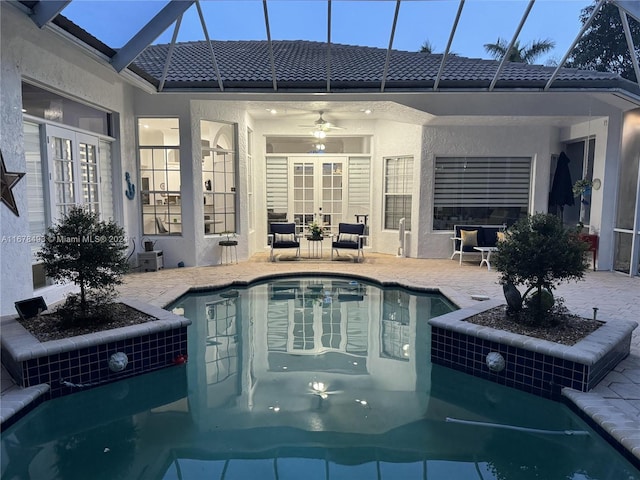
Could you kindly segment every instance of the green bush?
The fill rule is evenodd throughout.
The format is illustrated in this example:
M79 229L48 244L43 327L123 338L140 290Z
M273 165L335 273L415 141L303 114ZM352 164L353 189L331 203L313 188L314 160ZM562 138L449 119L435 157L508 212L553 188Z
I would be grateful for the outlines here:
M102 316L106 307L115 297L115 286L122 283L122 276L129 270L126 255L127 245L123 228L113 222L100 221L97 214L75 206L58 224L48 229L43 247L36 255L43 263L47 276L59 283L70 281L79 286L80 290L79 294L68 295L66 302L60 310L69 321L80 319L96 319Z
M512 285L524 285L527 289L522 297L525 301L526 308L530 309L533 317L537 323L542 323L545 315L553 306L553 290L561 281L582 280L588 266L584 254L589 246L580 240L575 230L565 229L561 222L556 216L549 214L535 214L520 220L508 229L506 240L498 243L498 249L492 257L492 266L501 273L500 282L503 286Z

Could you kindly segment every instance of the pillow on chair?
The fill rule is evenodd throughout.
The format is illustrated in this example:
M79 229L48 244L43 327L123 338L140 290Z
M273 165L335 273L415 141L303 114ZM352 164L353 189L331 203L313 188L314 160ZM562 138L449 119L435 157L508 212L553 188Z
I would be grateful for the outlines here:
M338 237L338 242L346 242L357 243L360 237L356 234L342 233L340 233Z
M275 233L275 242L294 242L295 240L295 235L292 233L283 234L279 233Z
M477 241L478 230L460 230L461 238L461 246L473 247L478 246L478 239Z

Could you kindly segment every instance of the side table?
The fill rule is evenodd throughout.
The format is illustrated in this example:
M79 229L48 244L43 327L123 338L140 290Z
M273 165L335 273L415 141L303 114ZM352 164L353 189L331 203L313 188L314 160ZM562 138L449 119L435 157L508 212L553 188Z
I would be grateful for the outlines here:
M221 248L220 259L220 264L222 264L224 257L225 263L233 263L233 255L235 252L235 263L238 263L237 249L238 241L236 240L222 240L218 242Z
M482 257L480 264L480 268L484 264L486 264L489 271L491 270L490 259L491 253L497 251L497 247L479 247L477 246L472 248L475 248L473 249L480 252Z
M322 258L322 243L324 239L323 237L306 236L308 252L308 258L315 258L317 259Z

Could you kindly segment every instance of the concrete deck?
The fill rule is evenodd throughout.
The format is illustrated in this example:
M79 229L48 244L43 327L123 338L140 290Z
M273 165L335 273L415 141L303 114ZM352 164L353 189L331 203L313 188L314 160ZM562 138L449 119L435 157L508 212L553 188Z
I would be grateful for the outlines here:
M498 273L470 262L459 265L457 260L434 260L399 258L391 255L367 254L364 263L357 264L345 261L330 261L325 251L325 259L269 262L267 254L259 254L247 261L236 264L188 268L177 268L145 273L129 274L120 290L124 296L162 307L192 287L221 287L234 281L247 282L266 276L292 273L361 275L383 282L393 282L420 287L437 287L461 308L478 303L472 297L476 296L503 299L502 289L498 282ZM630 355L595 388L589 392L565 391L565 396L606 432L640 462L640 327L633 334ZM584 281L559 285L555 296L564 298L565 304L572 312L587 317L592 317L596 307L598 319L613 322L617 320L640 320L640 278L613 272L598 272L588 271ZM2 369L2 394L3 418L5 405L13 404L12 395L24 395L21 389L6 385L6 372Z

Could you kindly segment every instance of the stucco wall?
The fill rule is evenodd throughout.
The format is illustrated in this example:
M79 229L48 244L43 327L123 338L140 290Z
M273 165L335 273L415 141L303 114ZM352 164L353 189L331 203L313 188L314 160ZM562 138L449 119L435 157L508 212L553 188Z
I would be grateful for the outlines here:
M236 191L238 199L237 205L238 211L237 222L238 258L243 259L248 258L249 244L248 235L247 180L247 120L245 111L234 107L224 102L204 101L191 101L191 118L194 135L192 147L195 152L200 142L200 120L222 121L237 124L237 132L238 136L236 147L238 158L238 165ZM207 236L200 234L200 220L197 224L195 239L196 265L209 265L219 263L221 251L218 243L222 237L216 236ZM201 159L199 155L193 154L193 180L191 184L196 190L196 194L193 200L193 210L197 219L203 218L203 203L200 194L203 185L202 180Z
M610 117L593 118L567 128L562 129L560 138L563 143L587 138L595 137L595 144L593 178L599 178L602 184L600 190L593 190L590 201L591 205L589 231L600 236L599 245L599 250L603 252L612 249L613 241L612 235L614 224L614 211L618 180L620 135L621 123L621 113L612 112ZM597 269L612 269L613 255L605 254L598 256ZM609 140L610 132L614 136ZM572 179L574 182L579 179Z
M372 174L372 214L370 220L371 244L374 251L391 254L397 254L399 245L398 230L384 230L384 179L385 157L412 156L414 179L412 194L412 213L411 232L406 235L405 256L416 256L417 234L424 206L420 200L421 181L426 174L422 160L421 135L421 126L383 120L375 123L375 135L373 139Z
M26 17L5 2L1 2L0 85L0 146L9 171L26 172L26 163L23 146L21 82L23 78L81 101L118 113L121 119L131 117L131 87L125 84L113 71L78 51L68 47L68 43L47 29L40 30ZM0 250L1 287L0 314L15 314L14 301L33 297L30 244L15 239L27 237L29 232L27 197L26 193L27 183L24 177L13 189L20 216L16 217L5 205L0 206L0 234L5 239ZM131 154L133 137L123 129L120 133L121 140L113 148L114 163ZM115 189L114 195L115 211L120 212L124 198L124 188L118 189L125 183L122 177L114 179ZM48 302L61 299L64 289L59 289L59 295L50 287L48 294ZM130 225L126 216L116 219Z
M510 127L506 126L443 126L433 127L425 126L422 130L424 173L420 180L423 186L420 199L421 206L416 256L420 258L446 258L451 255L452 249L450 231L432 231L432 217L434 182L433 176L435 160L437 156L524 156L532 158L532 186L530 193L529 209L533 212L547 210L550 162L553 146L557 144L558 130L547 126Z

